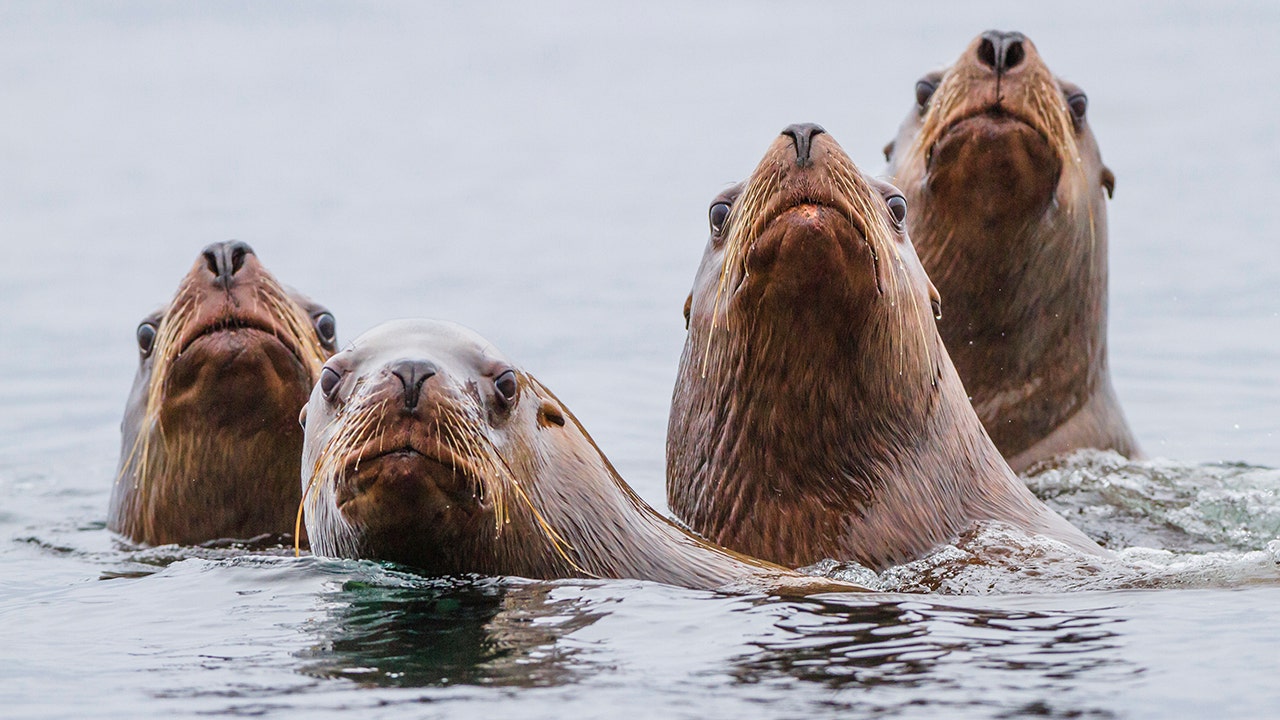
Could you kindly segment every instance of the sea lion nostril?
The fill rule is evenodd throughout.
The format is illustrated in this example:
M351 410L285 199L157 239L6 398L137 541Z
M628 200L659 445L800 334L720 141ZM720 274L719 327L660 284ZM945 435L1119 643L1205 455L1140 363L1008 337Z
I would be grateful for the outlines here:
M791 124L783 130L781 134L792 138L796 151L797 164L804 167L810 163L810 155L813 138L826 131L819 125L811 123Z
M1016 38L1010 38L1004 50L1004 60L1003 65L1005 70L1011 69L1019 65L1025 57L1025 51L1021 40Z
M997 61L998 61L995 43L988 37L983 37L977 50L977 54L979 61L991 68L997 69Z
M203 259L207 270L215 279L223 277L224 273L224 266L223 253L224 243L214 243L203 249L201 255Z
M239 271L243 266L245 254L245 250L243 246L232 248L230 258L230 271L233 275Z

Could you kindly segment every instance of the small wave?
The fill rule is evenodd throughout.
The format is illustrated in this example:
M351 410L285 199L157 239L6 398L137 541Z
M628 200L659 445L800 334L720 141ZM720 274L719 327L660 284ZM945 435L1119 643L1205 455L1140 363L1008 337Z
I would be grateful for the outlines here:
M1091 537L1110 549L1140 546L1194 552L1263 550L1280 536L1280 470L1235 463L1198 464L1166 460L1131 461L1113 452L1079 451L1033 468L1024 481L1030 490Z
M810 573L861 584L878 591L901 593L932 593L978 595L1046 593L1165 588L1226 588L1266 584L1280 584L1280 541L1273 541L1263 550L1194 553L1142 547L1127 548L1104 558L1081 553L1063 544L999 522L977 523L954 544L942 547L920 560L890 568L878 574L862 565L827 560L805 569Z

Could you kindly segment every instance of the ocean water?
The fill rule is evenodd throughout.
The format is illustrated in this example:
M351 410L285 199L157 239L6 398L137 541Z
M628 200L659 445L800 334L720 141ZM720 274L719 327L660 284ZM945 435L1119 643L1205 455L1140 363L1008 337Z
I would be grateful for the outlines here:
M623 717L1272 717L1280 711L1280 316L1279 185L1280 6L1264 2L1036 5L1023 3L775 4L61 3L0 3L0 544L0 707L6 717L204 716ZM1086 452L1028 478L1030 486L1117 554L1095 562L986 526L926 559L873 577L857 567L821 567L868 581L880 592L797 601L719 596L639 582L534 582L489 578L429 579L372 563L295 558L283 550L129 549L103 528L140 318L165 301L205 243L233 238L249 242L275 274L333 309L343 341L387 318L424 316L454 319L480 331L559 394L643 498L665 510L662 467L667 407L684 333L681 309L705 241L707 202L749 172L782 126L819 121L864 169L880 171L880 150L911 106L916 77L951 62L972 36L989 27L1026 31L1054 70L1089 92L1091 121L1118 186L1111 206L1111 359L1115 383L1148 462Z

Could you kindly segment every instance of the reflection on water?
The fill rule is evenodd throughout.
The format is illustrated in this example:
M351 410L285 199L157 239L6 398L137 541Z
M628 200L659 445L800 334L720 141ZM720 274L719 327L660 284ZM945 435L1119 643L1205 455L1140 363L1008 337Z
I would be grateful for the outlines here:
M1142 672L1119 653L1123 620L1108 615L1114 608L1099 608L1076 612L1003 610L943 606L912 599L874 601L842 599L810 604L778 621L779 636L757 643L753 650L736 659L736 678L745 683L767 682L779 675L834 690L861 689L863 693L850 707L862 709L901 702L905 688L930 688L911 703L955 710L965 707L1019 708L1032 714L1075 714L1100 711L1097 692L1076 696L1080 682L1087 679L1090 684L1124 683ZM983 691L983 684L995 678L1011 679L996 697ZM1048 698L1053 706L1037 712L1034 706Z
M608 626L660 615L671 606L708 620L697 631L724 644L723 654L699 660L696 648L688 648L691 665L682 667L686 628L674 617L670 626L655 625L648 640L677 654L660 670L691 684L681 692L695 693L727 685L763 691L760 707L902 710L913 707L935 711L983 708L1051 715L1102 713L1105 697L1141 675L1143 669L1124 657L1121 633L1126 621L1115 606L1086 604L1083 610L1051 610L944 604L900 596L831 596L803 601L726 597L641 583L547 583L481 578L426 579L367 569L321 595L324 616L298 628L311 641L295 654L306 677L347 681L366 688L525 688L598 690L615 682L620 666L624 684L644 670L637 657L612 646L596 647L592 638L616 634ZM828 696L819 702L806 687L821 688Z
M535 687L567 684L588 665L579 650L559 648L556 640L598 620L601 612L584 610L575 599L550 599L551 586L486 578L424 580L407 587L388 587L364 581L350 581L323 597L328 617L307 626L307 631L321 637L318 643L298 655L307 662L301 672L320 678L344 678L368 685L396 687L444 686L458 684Z

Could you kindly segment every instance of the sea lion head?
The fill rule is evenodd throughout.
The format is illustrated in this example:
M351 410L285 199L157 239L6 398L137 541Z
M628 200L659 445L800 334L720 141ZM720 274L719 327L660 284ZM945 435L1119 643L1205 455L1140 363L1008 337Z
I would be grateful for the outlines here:
M675 513L699 531L721 527L709 539L785 565L838 556L839 546L813 547L814 539L839 537L842 512L863 512L875 499L881 479L861 470L882 459L890 467L902 442L916 443L939 396L938 384L949 364L934 324L942 306L913 249L906 230L907 203L895 186L864 176L830 135L815 125L792 125L774 141L748 180L716 197L710 208L711 235L686 306L688 334L674 396L668 438L668 497ZM769 548L753 546L752 537L769 537ZM786 527L752 527L773 518ZM753 514L761 502L782 508Z
M325 308L280 284L245 242L224 242L206 246L182 281L173 299L161 310L143 319L136 331L140 361L122 425L122 456L112 504L111 527L133 539L149 543L190 542L288 532L297 494L295 481L302 437L293 420L336 342L334 316Z
M901 126L897 138L884 149L891 176L911 201L927 192L929 203L915 202L910 224L917 227L919 212L945 212L950 223L980 227L1026 225L1061 209L1083 214L1100 212L1103 191L1110 195L1114 189L1115 176L1104 166L1087 117L1088 99L1081 88L1054 76L1029 38L1018 32L986 31L974 39L951 67L925 75L916 84L916 103Z
M882 375L877 366L887 358L928 360L935 344L933 317L941 313L941 301L914 252L906 230L907 202L893 185L863 175L832 137L816 124L789 125L772 144L748 180L718 195L709 207L710 235L686 308L689 358L702 374L723 374L731 357L766 356L787 352L797 357L819 357L828 352L853 355L877 365L869 375ZM913 352L905 353L902 343L912 344ZM935 369L927 368L923 375L931 379Z
M583 503L599 489L591 479L613 472L575 419L539 381L510 362L488 341L462 326L441 321L403 320L383 324L365 333L327 362L304 410L303 507L313 551L322 555L395 561L436 574L476 573L536 577L583 576L561 534L567 521L547 514L549 504L572 511L576 499Z

